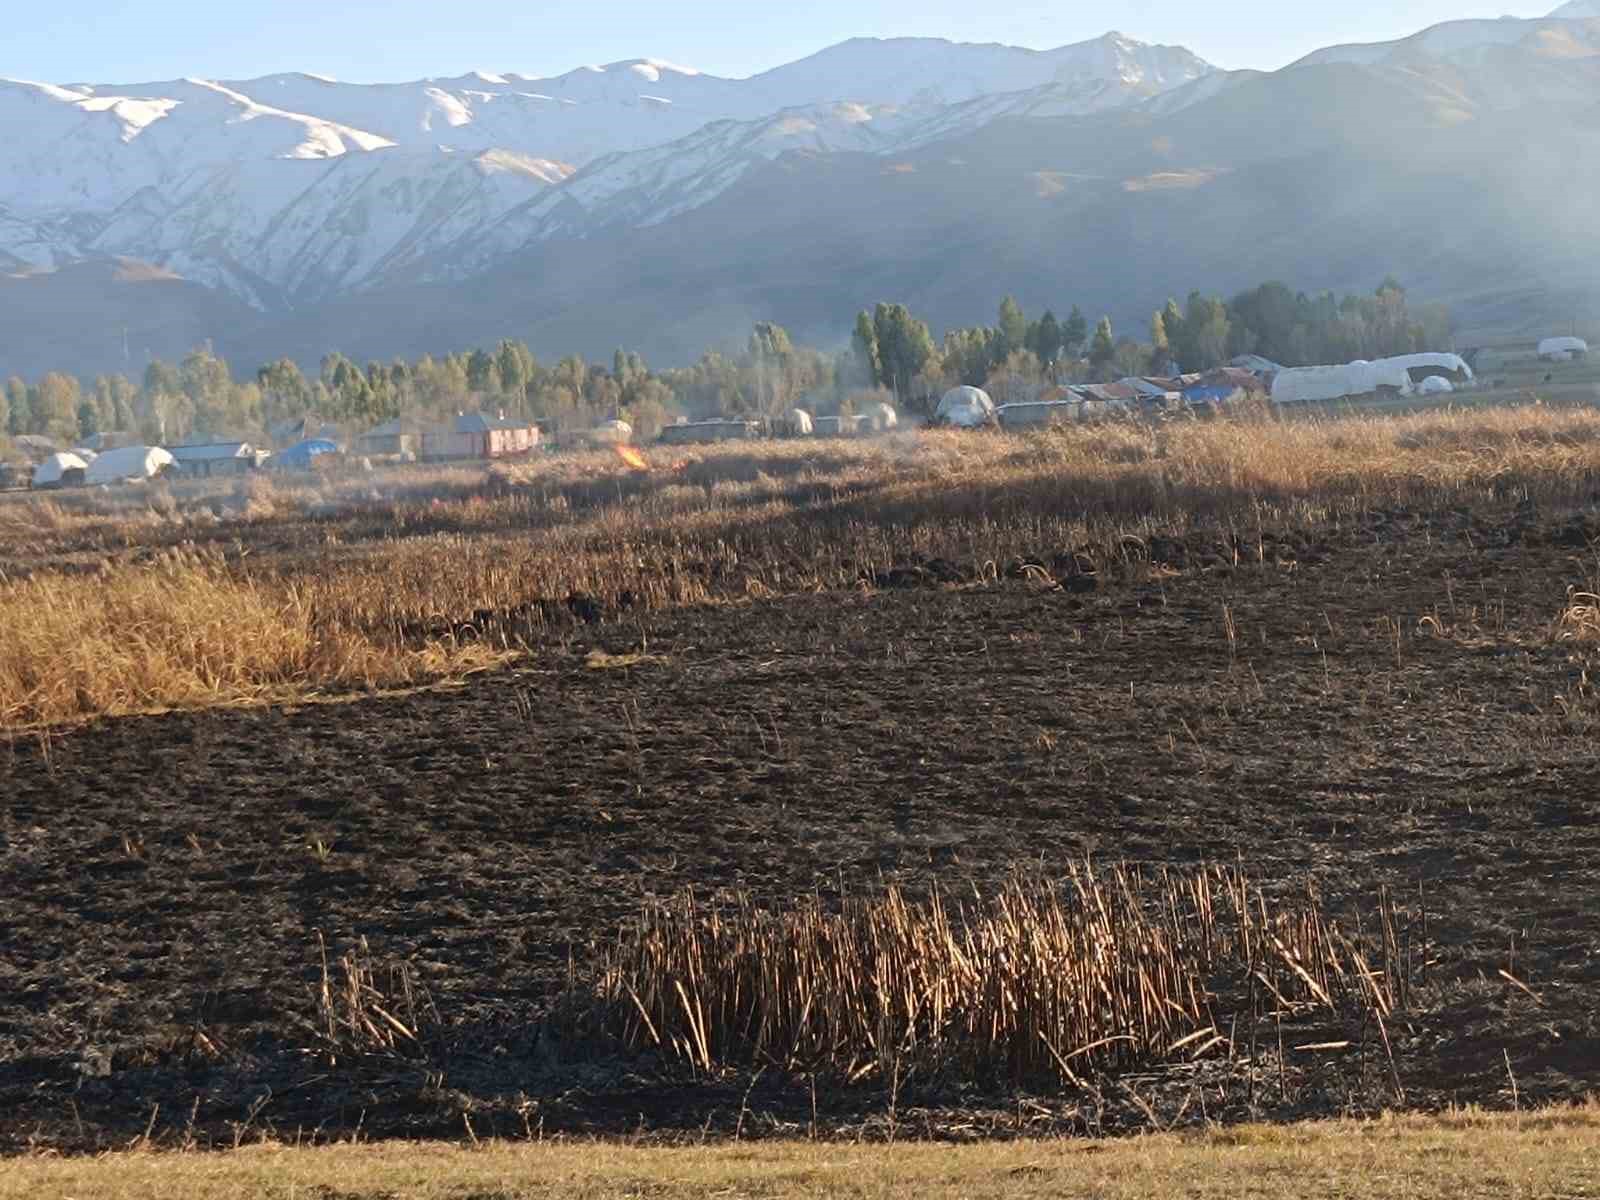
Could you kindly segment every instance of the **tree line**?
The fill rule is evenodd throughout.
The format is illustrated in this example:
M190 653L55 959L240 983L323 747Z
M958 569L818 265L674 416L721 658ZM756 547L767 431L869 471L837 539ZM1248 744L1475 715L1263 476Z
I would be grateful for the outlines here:
M1011 296L1001 301L994 324L951 329L935 341L928 324L903 304L886 302L858 314L848 346L834 352L796 344L777 323L757 323L738 352L708 351L690 366L656 370L637 353L618 349L608 364L569 355L546 366L519 339L449 355L361 365L334 351L311 376L286 357L241 378L208 346L196 348L180 362L151 361L137 382L119 374L85 380L55 371L30 384L13 375L0 390L0 432L46 435L66 444L109 430L137 432L146 442L170 444L199 437L265 439L274 427L310 415L358 430L399 418L438 422L466 409L504 412L554 431L587 428L610 417L627 420L645 437L678 416L775 416L802 404L817 413L848 412L884 398L912 411L929 411L946 389L961 385L984 387L999 399L1016 399L1053 384L1210 369L1242 354L1257 354L1288 367L1448 348L1452 329L1447 309L1409 305L1404 287L1390 277L1369 295L1308 294L1271 281L1226 300L1195 291L1152 314L1146 339L1119 336L1106 316L1092 327L1075 304L1062 319L1051 308L1031 318Z
M851 350L857 371L902 399L923 402L954 385L983 387L1002 399L1050 384L1106 381L1131 376L1203 372L1245 355L1257 355L1285 367L1346 362L1450 347L1453 332L1448 310L1438 305L1410 306L1404 288L1391 276L1369 295L1295 292L1282 283L1268 282L1226 300L1194 291L1182 306L1174 299L1152 315L1147 340L1117 335L1110 317L1101 317L1092 330L1077 305L1062 320L1050 308L1031 320L1013 297L1001 301L995 324L949 329L936 344L927 326L900 304L883 304L857 315Z

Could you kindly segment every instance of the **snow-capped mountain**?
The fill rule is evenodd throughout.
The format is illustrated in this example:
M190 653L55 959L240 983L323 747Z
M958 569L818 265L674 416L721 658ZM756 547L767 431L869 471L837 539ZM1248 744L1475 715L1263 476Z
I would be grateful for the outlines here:
M1443 293L1515 277L1525 300L1548 262L1577 273L1573 248L1587 247L1600 147L1600 0L1574 0L1545 19L1451 22L1391 43L1327 48L1280 72L1217 71L1182 48L1145 45L1117 34L1048 52L924 39L855 39L749 79L725 79L645 58L545 78L486 74L360 86L302 74L118 85L0 81L0 353L7 367L122 369L131 353L182 353L196 338L215 337L248 359L291 352L312 363L333 345L369 357L443 349L517 329L546 337L550 350L607 352L610 341L691 354L755 311L829 337L836 314L893 293L926 304L936 320L969 321L975 279L997 295L1034 278L1040 304L1063 277L1105 290L1097 302L1131 320L1124 292L1208 281L1218 289L1280 275L1345 289L1365 270L1411 272ZM1485 249L1511 240L1521 240L1485 275ZM48 314L95 312L80 334Z
M654 145L689 134L711 120L753 117L767 111L740 81L717 78L657 60L643 59L583 68L549 80L483 73L397 84L354 85L307 75L278 75L229 84L276 106L320 114L333 121L371 131L403 147L466 150L504 149L579 165L610 153Z
M883 153L923 132L924 138L1016 111L1081 112L1132 104L1206 77L1213 69L1185 49L1145 45L1116 34L1047 52L928 39L854 40L747 80L724 79L650 58L590 67L547 79L485 73L399 84L353 85L301 73L234 81L191 79L130 85L51 84L0 80L0 266L49 266L90 256L124 256L150 261L269 309L302 305L400 276L458 277L509 248L619 222L646 226L713 198L755 165L794 149Z
M1077 116L1139 106L1142 102L1178 94L1133 73L1115 79L1084 75L1020 91L975 96L959 103L917 102L871 106L850 101L788 108L755 121L718 121L683 139L658 147L610 156L575 174L567 183L523 204L435 269L442 278L484 269L496 258L551 239L593 236L611 227L648 228L713 201L760 165L792 152L888 155L906 152L938 140L973 133L1001 118ZM1195 86L1203 79L1226 77L1213 71L1184 85ZM1194 101L1210 93L1194 91Z
M130 257L161 264L190 279L235 293L260 308L293 307L415 271L420 265L489 226L532 195L562 182L572 169L561 164L497 150L431 153L399 149L382 154L344 155L326 164L262 160L202 167L175 181L160 198L145 192L120 207L86 245L92 253Z
M849 100L885 105L933 107L960 103L988 95L1028 91L1050 84L1078 84L1093 81L1148 89L1149 95L1179 86L1215 69L1182 47L1147 45L1114 32L1097 39L1044 52L1002 45L960 44L932 38L853 39L751 79L751 88L764 100L763 111Z

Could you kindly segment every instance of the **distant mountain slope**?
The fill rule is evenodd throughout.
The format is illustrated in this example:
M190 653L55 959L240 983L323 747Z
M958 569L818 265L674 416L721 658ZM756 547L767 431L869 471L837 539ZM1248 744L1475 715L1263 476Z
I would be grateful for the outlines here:
M1336 62L1370 65L1432 60L1460 65L1481 64L1505 49L1520 48L1532 53L1553 56L1591 56L1600 51L1600 31L1591 18L1600 17L1600 6L1593 0L1576 0L1545 19L1525 20L1507 17L1496 20L1465 20L1438 24L1407 38L1381 43L1341 45L1318 50L1295 65L1324 65Z
M852 41L751 80L722 80L644 59L537 81L498 75L359 88L303 76L115 88L0 83L0 272L0 371L35 362L90 372L121 367L121 344L100 326L128 316L125 285L96 300L72 263L136 257L189 281L160 292L168 327L210 337L245 364L291 352L312 363L333 346L363 360L525 336L539 353L607 355L620 343L672 361L744 336L752 319L777 319L813 340L841 342L856 306L902 298L941 325L988 319L999 295L1014 291L1031 307L1077 303L1137 332L1171 289L1228 290L1275 276L1305 287L1367 288L1392 270L1428 298L1455 300L1468 320L1536 323L1596 292L1592 199L1600 179L1600 19L1569 16L1529 21L1455 22L1385 45L1329 48L1277 73L1214 71L1185 51L1108 37L1047 53L919 39ZM85 328L41 334L31 297L85 295ZM77 345L74 362L40 358Z
M484 74L400 84L351 85L300 73L224 82L196 78L131 85L48 84L0 80L0 267L47 267L110 256L139 258L228 293L267 313L304 308L350 292L462 277L531 242L631 223L652 225L714 197L751 167L792 149L882 151L944 109L1040 86L1067 94L1052 112L1130 104L1207 76L1212 68L1187 51L1110 36L1047 52L928 39L856 40L748 80L721 79L650 58L584 68L548 80ZM972 109L968 121L1005 110L1003 101L991 111Z
M18 274L0 274L0 371L35 378L52 369L90 374L119 371L137 377L152 357L175 361L208 339L235 345L248 344L260 315L231 297L143 264L126 260L104 259L73 264L56 270Z
M1593 107L1497 107L1509 80L1501 63L1492 80L1342 62L1244 78L1175 114L1135 110L1051 118L1009 118L887 158L871 153L787 154L756 166L712 200L661 223L547 239L458 284L439 283L336 302L311 318L291 318L267 332L299 354L309 354L329 327L347 333L343 348L361 357L447 347L517 333L545 354L575 350L601 357L620 344L678 362L709 345L738 343L754 320L773 319L822 344L842 345L854 310L882 299L904 300L937 326L991 319L998 296L1014 292L1030 310L1075 304L1112 315L1119 330L1143 335L1150 313L1172 292L1192 286L1224 294L1272 277L1310 288L1369 289L1393 270L1422 297L1453 301L1468 325L1489 313L1500 324L1570 318L1573 298L1595 295L1591 196L1600 179L1600 124ZM1523 64L1555 92L1546 63Z

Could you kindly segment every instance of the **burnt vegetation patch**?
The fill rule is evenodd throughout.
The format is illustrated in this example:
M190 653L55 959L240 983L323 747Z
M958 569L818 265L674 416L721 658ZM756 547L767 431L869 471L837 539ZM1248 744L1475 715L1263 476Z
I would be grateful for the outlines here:
M188 631L259 632L308 673L249 703L199 671L181 708L123 716L131 690L47 693L88 718L70 726L10 720L0 740L0 1137L8 1148L207 1144L276 1137L615 1135L684 1142L710 1136L1001 1137L1480 1103L1495 1107L1576 1100L1600 1085L1600 1011L1594 1007L1600 814L1594 798L1600 517L1568 463L1502 497L1489 475L1426 480L1353 462L1369 482L1216 514L1131 511L1117 524L1085 522L1047 479L1003 521L837 522L834 509L674 508L607 529L573 520L552 546L516 531L487 499L476 533L311 550L240 534L242 550L125 568L151 591L118 593L149 640L176 596L210 616ZM333 692L346 629L363 629L373 690L351 699ZM381 669L398 650L430 658L403 689ZM47 560L12 590L77 579ZM272 582L298 581L302 607L281 607Z

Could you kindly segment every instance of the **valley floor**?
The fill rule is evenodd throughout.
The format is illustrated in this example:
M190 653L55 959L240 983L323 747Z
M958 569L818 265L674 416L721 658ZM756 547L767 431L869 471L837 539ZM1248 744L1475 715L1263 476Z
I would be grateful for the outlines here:
M554 636L529 666L438 688L330 704L210 710L102 720L0 745L0 886L8 925L0 980L0 1146L107 1150L146 1135L158 1146L299 1138L622 1136L682 1145L708 1137L1003 1138L1370 1112L1388 1107L1570 1103L1599 1087L1600 800L1595 793L1599 707L1581 644L1560 639L1557 618L1594 569L1595 514L1507 502L1474 510L1388 510L1267 535L1252 567L1176 544L1088 592L1052 587L1033 572L975 584L907 568L884 587L656 612ZM1369 1024L1239 1023L1229 1058L1124 1078L1098 1096L985 1094L935 1079L832 1088L776 1072L703 1076L665 1064L566 1062L537 1040L538 1021L590 948L649 897L739 887L770 903L870 890L886 878L916 888L987 886L1028 864L1047 872L1084 857L1161 866L1239 860L1266 889L1315 889L1354 925L1384 887L1400 902L1410 1003L1390 1020L1395 1067ZM320 946L334 953L364 943L378 961L408 962L450 1033L434 1060L329 1063L315 1052ZM1034 1161L1099 1162L1069 1148L1003 1152L1025 1183ZM1431 1187L1462 1161L1442 1152L1428 1173ZM844 1164L843 1150L791 1152Z

